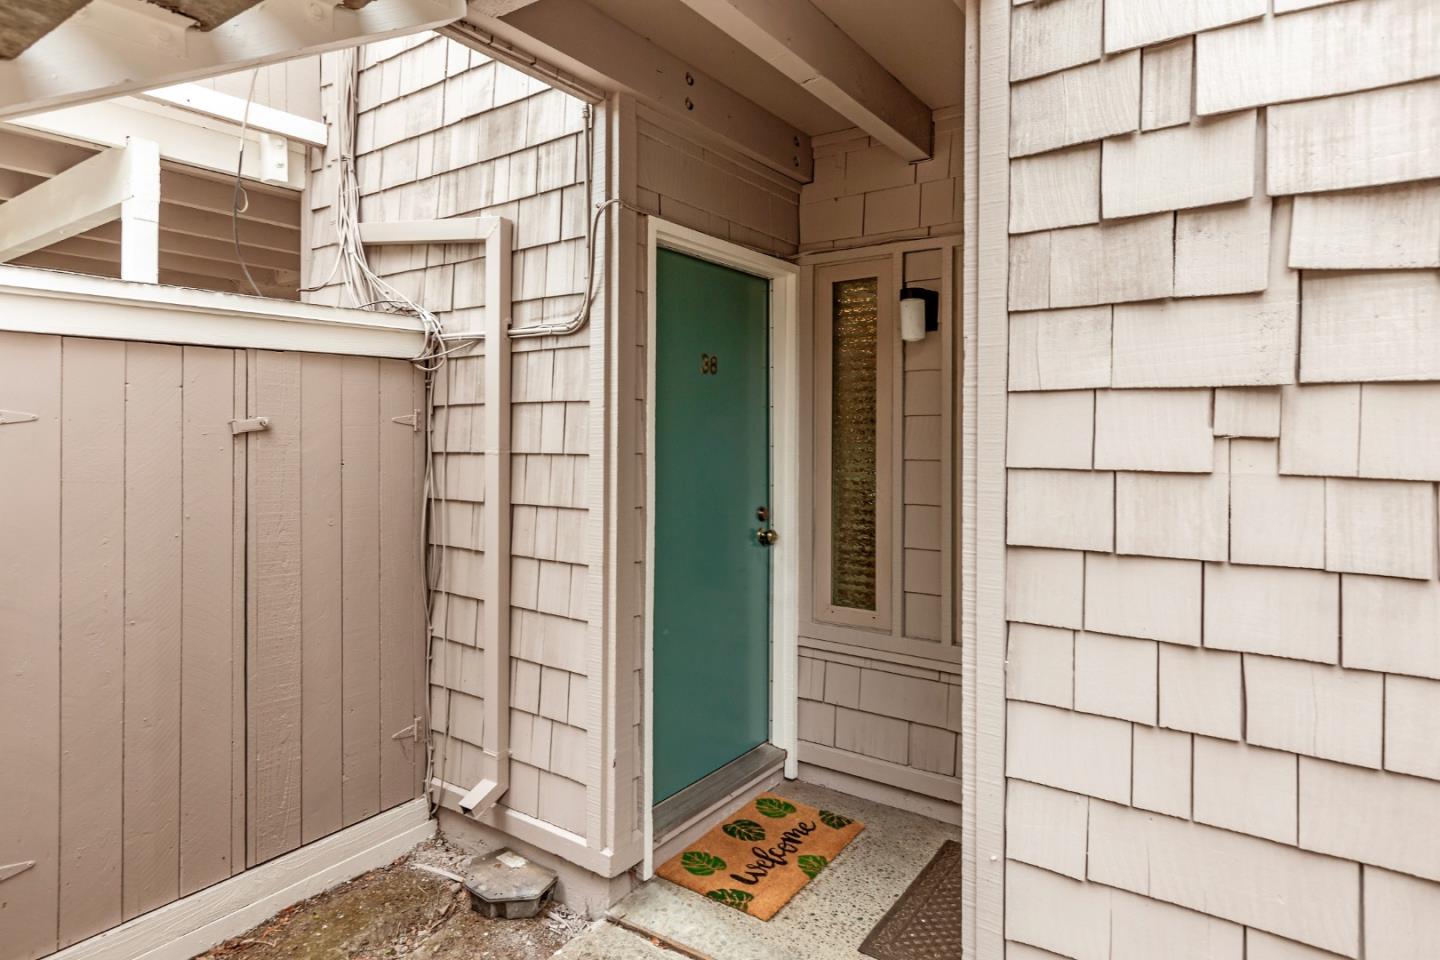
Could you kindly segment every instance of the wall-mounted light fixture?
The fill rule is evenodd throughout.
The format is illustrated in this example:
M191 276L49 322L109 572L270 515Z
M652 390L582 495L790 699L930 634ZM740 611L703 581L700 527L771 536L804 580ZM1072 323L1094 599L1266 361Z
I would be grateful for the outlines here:
M922 341L927 333L938 330L938 292L918 287L905 287L900 290L900 324L902 340L908 342Z

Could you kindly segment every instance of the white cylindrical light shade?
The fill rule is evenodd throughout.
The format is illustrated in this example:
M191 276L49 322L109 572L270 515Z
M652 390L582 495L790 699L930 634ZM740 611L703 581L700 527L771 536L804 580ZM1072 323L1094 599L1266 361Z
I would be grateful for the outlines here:
M917 342L923 340L926 334L926 302L917 296L900 300L900 325L902 341L911 342Z

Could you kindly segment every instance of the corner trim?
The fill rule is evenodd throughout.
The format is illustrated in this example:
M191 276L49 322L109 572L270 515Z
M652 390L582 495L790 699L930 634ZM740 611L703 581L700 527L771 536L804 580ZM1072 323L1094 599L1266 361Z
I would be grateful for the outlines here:
M964 220L965 226L963 309L967 332L974 337L975 349L966 351L967 372L974 364L975 392L972 405L976 442L970 501L975 517L973 540L967 535L965 547L976 575L966 617L962 673L963 885L961 953L965 960L998 960L1004 956L1005 802L1005 562L1006 479L1005 468L1008 350L1009 61L1011 0L965 0Z

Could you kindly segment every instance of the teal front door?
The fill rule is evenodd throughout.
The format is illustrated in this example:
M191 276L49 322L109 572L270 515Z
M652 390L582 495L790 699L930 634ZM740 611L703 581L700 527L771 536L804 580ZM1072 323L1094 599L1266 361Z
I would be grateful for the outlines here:
M655 373L653 682L654 714L653 802L660 802L768 740L769 692L770 551L759 531L769 530L769 433L768 280L661 248L657 254Z

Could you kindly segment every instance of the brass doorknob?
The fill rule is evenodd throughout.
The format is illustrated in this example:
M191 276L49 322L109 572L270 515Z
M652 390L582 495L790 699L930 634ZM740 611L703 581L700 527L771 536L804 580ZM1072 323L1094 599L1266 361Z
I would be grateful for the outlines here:
M773 529L766 528L762 528L756 531L756 538L761 545L770 546L775 544L779 539L779 533Z

